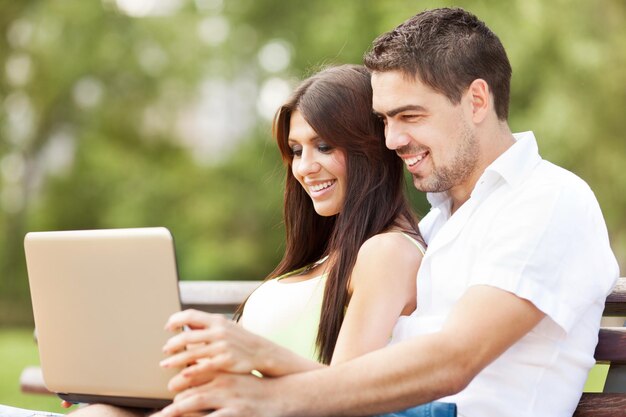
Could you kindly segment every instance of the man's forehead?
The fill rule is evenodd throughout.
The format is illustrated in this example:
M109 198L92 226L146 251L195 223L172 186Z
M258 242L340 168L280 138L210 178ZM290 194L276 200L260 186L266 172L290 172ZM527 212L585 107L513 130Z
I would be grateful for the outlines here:
M415 101L426 94L434 91L424 84L417 78L410 77L399 71L386 71L384 72L373 72L371 80L373 95L373 106L375 111L384 111L390 107L395 107L410 104L408 103L417 104Z
M386 114L392 111L398 113L394 110L404 107L408 108L412 107L416 110L423 110L430 109L442 102L456 104L443 92L437 90L421 80L418 76L412 76L400 71L383 71L379 72L373 72L371 76L371 82L373 93L372 106L375 114Z

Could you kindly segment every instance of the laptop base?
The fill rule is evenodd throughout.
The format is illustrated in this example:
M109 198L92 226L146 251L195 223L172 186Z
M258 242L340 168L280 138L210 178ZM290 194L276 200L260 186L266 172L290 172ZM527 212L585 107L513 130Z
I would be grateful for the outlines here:
M122 407L126 407L146 409L161 409L172 403L172 399L144 398L132 397L112 396L89 394L76 394L56 393L60 398L66 401L74 403L86 403L93 404L95 403L111 405Z

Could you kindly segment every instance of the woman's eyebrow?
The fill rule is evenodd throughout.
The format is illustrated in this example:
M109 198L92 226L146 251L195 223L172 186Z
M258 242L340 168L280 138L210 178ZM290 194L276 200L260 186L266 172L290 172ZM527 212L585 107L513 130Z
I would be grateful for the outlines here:
M303 139L293 138L289 137L287 140L288 143L296 143L309 142L313 142L321 140L321 138L318 134L314 136Z

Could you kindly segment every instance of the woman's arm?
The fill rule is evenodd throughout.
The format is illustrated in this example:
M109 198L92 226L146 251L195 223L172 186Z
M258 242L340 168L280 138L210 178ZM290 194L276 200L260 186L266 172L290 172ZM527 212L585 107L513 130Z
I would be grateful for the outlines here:
M333 356L332 364L340 363L388 345L392 330L400 315L408 315L416 309L416 277L423 255L412 241L400 233L384 233L373 236L361 246L350 280L351 297Z

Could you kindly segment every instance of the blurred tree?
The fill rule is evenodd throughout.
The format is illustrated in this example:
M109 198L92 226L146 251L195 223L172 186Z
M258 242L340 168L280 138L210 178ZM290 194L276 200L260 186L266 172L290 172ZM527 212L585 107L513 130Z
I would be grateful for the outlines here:
M454 4L470 9L489 24L506 46L514 69L511 116L513 130L535 130L544 157L569 168L589 182L604 209L616 252L626 262L626 206L624 164L625 103L626 5L622 0L566 1L516 0L502 4L484 1L384 1L362 0L298 2L271 0L20 0L0 0L0 157L0 324L31 321L22 244L26 231L109 227L168 226L176 236L181 276L185 279L258 279L271 271L282 252L281 199L284 174L267 122L297 80L328 64L358 62L373 39L423 8ZM428 209L423 197L410 186L412 200L422 214Z

